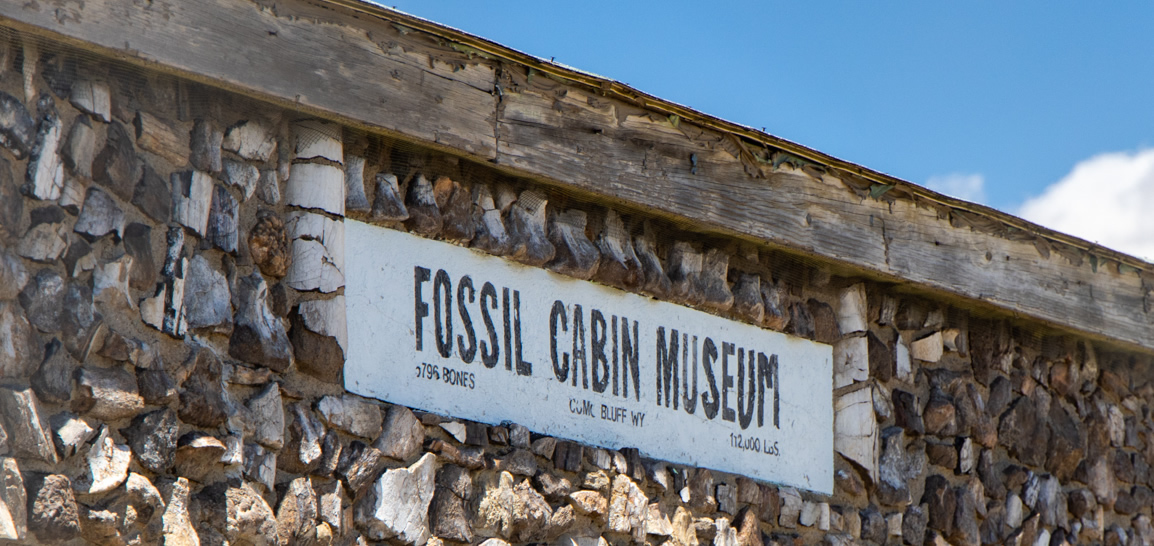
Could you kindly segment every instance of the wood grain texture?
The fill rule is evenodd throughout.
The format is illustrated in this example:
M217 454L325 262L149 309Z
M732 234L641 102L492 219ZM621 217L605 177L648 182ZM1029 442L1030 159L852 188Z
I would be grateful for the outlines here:
M82 2L0 2L0 18L60 34L113 51L130 60L157 63L168 70L258 96L321 111L489 158L494 156L495 77L492 67L478 63L450 64L422 53L422 44L407 38L386 21L369 19L342 9L324 9L320 3L294 2L261 3L235 0L157 0L145 3L127 0L86 0Z
M349 8L347 0L227 0L179 1L87 0L83 2L0 3L0 24L311 112L494 163L502 170L673 219L697 231L733 235L848 266L852 273L897 282L975 301L1063 328L1150 351L1154 344L1148 289L1134 270L1084 259L1074 247L1053 248L1036 235L1073 241L1038 227L1005 236L1006 222L1025 225L1013 218L967 213L942 206L920 207L904 198L870 198L840 182L847 172L814 176L812 171L759 164L750 151L751 142L714 128L705 128L646 107L644 96L607 96L587 84L590 77L575 74L571 80L534 74L523 55L510 51L498 58L470 47L414 30L403 16ZM890 178L830 159L832 163L885 185Z
M760 180L746 175L740 161L717 135L646 115L618 114L614 111L634 112L635 107L569 90L562 95L556 89L528 84L517 94L506 94L498 124L500 136L497 162L535 173L585 191L704 226L850 264L873 273L996 306L1009 312L1101 337L1151 347L1154 340L1144 305L1146 291L1139 276L1104 264L1095 271L1088 263L1075 265L1055 251L1044 258L1029 236L1017 240L951 224L933 208L916 206L912 201L863 198L830 174L817 179L799 170L781 169Z

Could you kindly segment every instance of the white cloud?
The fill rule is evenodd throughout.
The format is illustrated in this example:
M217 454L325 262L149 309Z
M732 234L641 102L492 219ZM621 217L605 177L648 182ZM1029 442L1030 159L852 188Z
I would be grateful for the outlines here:
M1148 260L1154 260L1154 148L1133 152L1118 152L1101 154L1079 162L1066 176L1023 204L1018 214L1028 220Z
M984 177L980 174L972 174L953 173L944 175L936 175L929 178L926 183L926 187L935 191L957 198L973 202L984 203L986 198L984 187Z

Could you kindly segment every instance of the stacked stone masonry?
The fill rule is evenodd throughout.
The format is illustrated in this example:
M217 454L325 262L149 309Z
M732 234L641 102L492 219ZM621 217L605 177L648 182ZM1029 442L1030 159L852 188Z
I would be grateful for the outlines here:
M157 74L128 73L110 62L12 38L0 47L0 263L0 542L27 544L506 544L510 543L719 545L870 544L1154 544L1154 442L1149 358L1061 336L863 279L779 251L676 229L661 220L502 176L481 165ZM349 216L834 345L836 491L827 497L702 469L644 459L636 448L611 451L536 434L514 423L493 426L425 413L345 393L341 373L347 345L343 298L345 216Z

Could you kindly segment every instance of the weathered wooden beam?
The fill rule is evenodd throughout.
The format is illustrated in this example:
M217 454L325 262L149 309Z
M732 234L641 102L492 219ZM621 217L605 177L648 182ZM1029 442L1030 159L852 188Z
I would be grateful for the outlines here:
M887 200L861 196L831 174L817 178L801 170L785 169L759 179L746 175L742 164L717 135L653 118L637 108L570 89L560 99L555 89L529 84L519 93L504 96L498 162L613 199L789 249L800 250L889 277L995 305L1001 309L1103 337L1154 347L1153 319L1143 308L1147 291L1139 275L1112 268L1073 264L1056 252L1043 256L1031 240L1017 240L951 224L934 209L901 199Z
M351 0L202 1L155 0L144 5L130 0L89 0L76 5L0 3L0 24L22 31L356 125L496 164L500 169L683 222L695 230L733 235L842 264L856 274L903 282L938 293L969 299L1066 329L1143 348L1154 348L1152 318L1146 311L1149 291L1133 268L1097 267L1046 250L1038 235L1087 248L1091 245L992 211L981 210L982 218L1000 226L1025 227L1025 237L1006 237L988 229L966 227L965 214L938 205L952 200L939 196L937 208L919 207L914 201L855 191L839 179L852 171L884 187L894 179L828 157L826 174L809 169L779 168L757 161L741 131L725 132L725 122L704 117L695 123L667 114L678 109L613 82L594 83L591 76L552 67L550 77L528 77L530 67L541 65L522 54L479 40L466 44L467 35ZM792 144L804 164L822 154ZM782 144L767 136L761 142Z
M142 4L123 0L93 0L66 6L0 3L0 19L8 26L31 32L49 31L75 45L96 47L126 60L149 63L168 71L263 98L354 120L460 150L485 159L495 155L496 76L491 66L472 62L466 66L431 57L420 42L407 38L387 21L375 20L347 9L329 7L323 2L242 2L227 0L182 1L162 0Z

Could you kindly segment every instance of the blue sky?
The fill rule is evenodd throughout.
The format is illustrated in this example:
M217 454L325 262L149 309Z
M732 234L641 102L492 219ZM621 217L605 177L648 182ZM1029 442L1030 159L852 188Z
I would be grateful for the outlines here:
M1014 213L1072 175L1078 166L1103 154L1141 155L1154 141L1154 3L996 2L682 2L572 2L388 0L386 5L479 35L520 50L619 80L645 91L717 116L755 127L836 156L920 184L926 184ZM1092 173L1071 192L1095 191L1097 175ZM1154 172L1122 186L1154 187Z

